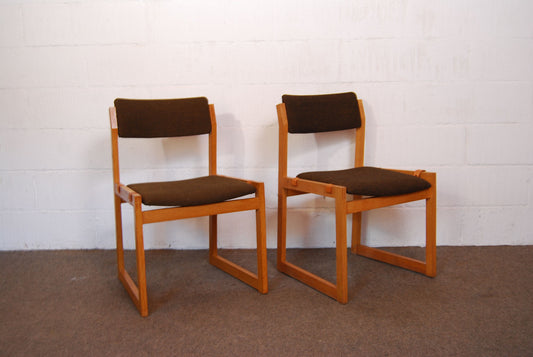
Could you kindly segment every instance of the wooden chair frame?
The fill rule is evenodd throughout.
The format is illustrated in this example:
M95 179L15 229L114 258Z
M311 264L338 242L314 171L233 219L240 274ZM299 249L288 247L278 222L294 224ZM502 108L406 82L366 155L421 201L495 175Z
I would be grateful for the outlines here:
M278 233L277 266L278 270L345 304L348 300L347 275L347 214L352 214L352 238L351 251L356 254L397 266L433 277L436 275L436 174L419 170L415 171L395 170L404 173L419 176L431 184L430 188L419 192L383 197L363 197L356 195L351 195L353 199L349 200L345 187L287 176L288 152L288 123L285 103L277 104L277 111L279 123L279 161L278 194ZM334 284L310 272L287 261L286 251L287 197L309 193L329 197L335 199L336 235L336 283ZM363 211L400 204L424 199L426 203L426 234L425 261L421 261L376 248L361 244L361 220ZM365 118L362 100L358 100L361 119L361 127L355 130L355 167L363 167L364 159Z
M115 107L110 107L111 136L113 167L114 197L116 228L116 233L118 276L139 311L142 316L148 316L148 306L143 228L144 224L205 216L209 216L209 259L210 263L254 288L264 295L268 292L267 271L265 211L265 198L264 183L245 180L240 180L252 184L256 189L255 197L239 199L210 204L186 207L173 207L147 210L143 210L141 195L119 181L118 127ZM256 215L257 274L250 271L224 258L218 254L217 234L217 215L221 214L255 209ZM122 203L129 203L134 208L137 285L125 269L122 226L122 216L121 207ZM217 175L216 159L217 155L216 142L216 118L213 103L209 107L212 128L209 134L209 175Z

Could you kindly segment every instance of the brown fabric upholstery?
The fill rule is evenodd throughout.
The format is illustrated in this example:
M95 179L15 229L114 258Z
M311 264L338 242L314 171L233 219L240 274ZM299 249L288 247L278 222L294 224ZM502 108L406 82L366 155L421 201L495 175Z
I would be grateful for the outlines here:
M256 190L254 186L248 183L235 179L222 176L212 175L202 177L178 181L141 183L127 185L133 190L139 193L142 197L142 201L144 205L167 206L193 206L220 202L254 193Z
M297 177L303 179L333 184L346 187L347 193L366 196L387 196L411 193L423 190L432 186L424 179L410 175L389 170L372 167L358 167L350 169L333 171L318 171L301 173Z
M361 126L361 119L356 94L352 92L344 93L320 95L283 95L282 100L286 107L289 133L306 133L323 132L341 130L357 128Z
M208 101L206 97L198 97L196 98L144 100L142 99L123 99L119 98L115 99L114 104L116 109L118 126L118 133L120 137L136 137L140 138L163 137L172 137L205 134L210 133L211 129L211 125Z

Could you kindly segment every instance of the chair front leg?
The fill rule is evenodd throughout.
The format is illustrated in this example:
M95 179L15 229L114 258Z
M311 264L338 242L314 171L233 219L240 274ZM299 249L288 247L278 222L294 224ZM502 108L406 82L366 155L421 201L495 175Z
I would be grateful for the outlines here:
M280 188L278 195L278 209L277 232L277 269L283 272L283 266L286 262L286 238L287 206L287 192L285 188Z
M136 195L133 200L134 211L135 229L136 262L137 270L137 285L133 280L125 268L124 260L123 239L122 230L121 207L122 201L119 197L115 197L115 208L116 228L117 250L118 274L119 279L142 316L148 316L147 290L144 247L143 238L143 224L141 206L141 199L140 195Z
M266 218L264 196L264 184L260 184L259 187L260 192L256 192L256 197L262 197L262 202L259 209L256 209L256 224L257 258L257 273L258 279L257 288L260 293L266 294L268 291L268 282L267 259L266 234Z
M335 205L336 227L336 275L337 301L343 304L348 303L347 272L347 219L346 196L345 188L338 188L335 193Z
M122 214L121 207L123 202L121 198L114 194L115 218L116 242L117 266L119 277L125 271L124 258L123 240L122 219Z
M212 215L210 216L209 217L209 260L212 265L214 260L218 255L218 245L217 236L218 232L217 215Z
M141 196L137 195L134 199L135 230L136 259L137 265L138 293L138 297L139 301L137 306L142 316L148 316L147 284L146 279L145 255L143 235L143 225Z

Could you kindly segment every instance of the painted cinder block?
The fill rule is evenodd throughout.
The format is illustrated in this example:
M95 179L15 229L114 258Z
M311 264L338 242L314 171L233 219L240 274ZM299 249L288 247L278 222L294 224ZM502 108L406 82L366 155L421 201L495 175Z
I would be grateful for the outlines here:
M72 4L66 3L30 3L23 4L24 24L25 37L27 45L57 45L72 44L76 42L76 35L74 29L74 20L72 12Z
M149 4L147 12L151 29L150 34L150 41L157 43L174 43L204 41L221 41L231 39L231 22L226 21L226 9L228 5L227 1L202 0L194 3L182 2L154 2Z
M248 84L252 83L256 83L262 79L267 78L277 82L289 80L295 76L295 71L294 64L289 61L282 63L283 53L283 45L275 42L231 42L227 43L218 43L213 46L213 81L218 84L225 83L244 83ZM262 61L268 57L268 61Z
M75 22L75 30L77 34L76 42L83 44L113 44L136 43L145 43L147 38L147 33L148 29L146 17L146 3L134 1L114 1L110 2L84 2L77 4L72 4L73 12L73 18Z
M0 89L0 106L3 108L2 113L2 118L0 121L0 128L5 129L10 129L32 127L34 124L34 120L29 116L30 109L29 104L29 100L26 89Z
M465 160L465 129L461 126L400 126L398 127L381 127L377 129L378 131L375 142L370 141L367 146L367 150L376 150L375 160L381 166L403 166L453 165L463 164Z
M439 207L465 207L480 206L484 207L511 206L526 206L531 204L528 194L531 178L531 171L529 167L525 166L511 166L489 165L487 166L467 166L447 167L437 168L437 173L438 201Z
M425 246L425 207L409 208L402 207L402 208L391 207L382 209L370 211L363 214L362 242L367 245L380 247L401 246Z
M30 117L33 118L31 128L50 129L105 129L109 130L110 126L105 108L110 104L108 90L104 91L92 88L68 88L60 87L58 88L36 88L27 91L27 101L32 103L27 108Z
M0 250L10 250L73 249L83 249L95 247L95 241L100 224L101 217L97 212L77 211L54 211L0 211L0 222L2 226L3 238L0 242ZM102 248L112 248L114 244L101 247ZM114 243L114 237L109 240Z
M359 14L366 9L365 15L371 14L372 9L359 8L352 12L353 4L340 1L320 1L316 2L302 1L283 1L278 0L266 2L251 1L245 2L221 1L199 1L194 4L171 2L158 2L150 4L148 12L153 26L153 40L169 43L192 41L276 41L315 39L327 39L358 35L360 30L364 30L364 26L356 26L361 20ZM394 16L389 16L384 23L392 21ZM190 19L199 19L199 21L190 21ZM351 16L354 11L356 16Z
M217 43L213 48L213 78L216 83L224 82L246 84L263 83L268 77L268 81L275 83L308 82L328 82L338 80L338 71L336 66L327 65L326 60L336 62L337 54L337 43L328 41L299 41L295 42L277 41L263 41L259 42L241 42Z
M472 83L472 113L467 119L467 123L478 124L511 124L520 123L524 124L531 123L531 118L533 118L533 83L529 81L484 81Z
M232 249L254 247L256 243L256 216L255 211L244 211L242 212L237 212L229 214L219 215L218 218L218 233L219 247L222 247Z
M79 47L14 47L2 49L2 58L3 68L0 72L0 88L57 87L72 87L86 85L86 67L83 52Z
M486 165L490 164L503 165L529 165L533 164L533 143L531 140L531 134L533 131L533 126L530 122L529 124L491 125L474 125L467 128L467 138L468 142L467 151L467 162L472 165Z
M474 21L474 19L479 12L479 8L485 4L485 8L487 2L474 1L462 2L436 2L427 7L424 1L416 0L418 1L401 2L397 2L400 6L399 11L405 12L405 21L400 26L403 36L412 37L436 38L467 37Z
M144 2L115 2L78 2L56 3L27 3L23 5L25 36L27 44L39 46L56 45L81 45L132 43L145 43L147 27Z
M10 129L0 132L0 160L3 170L50 170L73 169L107 169L111 168L110 156L106 153L110 153L110 139L107 131L93 129L81 130L63 130L59 129L41 130L17 129Z
M482 81L531 81L533 77L533 69L531 65L533 61L533 40L527 38L494 38L472 42L471 47L471 74L470 79Z
M438 209L447 208L458 209L466 206L469 204L467 183L469 180L469 170L467 166L462 165L460 166L454 166L436 167L435 170L437 174L437 195Z
M385 38L367 39L345 41L341 42L340 50L340 76L343 80L356 81L381 81L392 82L414 80L424 81L431 80L447 81L463 79L470 74L470 60L468 54L468 43L444 39L440 40L425 40L405 38L393 39Z
M278 129L272 126L266 127L258 127L253 127L247 128L244 139L244 143L246 148L243 164L245 167L254 168L263 168L276 167L278 160L278 153L276 149L278 141Z
M149 45L127 45L107 46L84 49L87 60L88 83L93 86L127 86L184 85L208 83L212 81L211 70L213 60L210 43L187 43L171 46Z
M493 206L524 205L528 205L528 198L527 194L530 177L530 171L527 167L513 166L489 166L485 167L473 167L468 170L469 178L466 184L469 190L465 194L468 199L468 206Z
M34 173L23 171L6 171L2 170L0 173L0 197L0 210L4 210L8 211L13 210L32 210L36 208L35 194Z
M6 4L0 4L0 47L19 46L24 40L24 32L22 8L18 3L8 3Z
M489 37L495 36L500 37L509 37L511 38L522 37L533 38L533 26L532 28L529 14L533 11L533 5L530 1L512 0L504 3L497 1L492 2L493 10L492 17L493 15L492 28Z
M151 169L202 168L208 166L208 139L206 135L200 136L169 138L119 138L119 147L120 163L121 169ZM111 151L109 151L109 159L110 159Z
M340 46L339 75L343 81L399 81L406 80L412 77L414 50L412 44L405 40L395 41L388 39L374 39L370 40L359 40L343 41Z
M110 208L113 206L112 187L112 176L108 170L84 170L68 171L63 170L59 171L47 171L34 173L35 207L40 210L98 210L104 207Z
M533 224L531 217L533 213L531 206L501 206L499 207L470 207L465 210L465 217L461 244L466 245L519 245L530 244L532 238Z
M453 83L416 82L405 85L402 96L404 101L401 107L405 116L402 120L393 116L389 116L395 119L394 122L389 119L391 124L402 124L407 125L411 124L422 125L460 125L470 120L473 113L473 103L472 85L468 83ZM387 118L379 117L375 119L381 124L388 124Z
M144 236L146 244L156 249L163 249L167 248L176 249L204 249L208 246L209 234L209 225L207 217L193 218L175 221L158 223L144 226ZM134 233L129 231L125 238L129 250L134 248ZM124 227L124 231L129 230L133 227L133 222ZM128 214L129 218L133 214Z
M437 212L437 245L440 246L459 245L468 244L463 242L463 231L465 223L464 219L465 215L463 207L443 207L439 205ZM436 201L439 202L440 198Z

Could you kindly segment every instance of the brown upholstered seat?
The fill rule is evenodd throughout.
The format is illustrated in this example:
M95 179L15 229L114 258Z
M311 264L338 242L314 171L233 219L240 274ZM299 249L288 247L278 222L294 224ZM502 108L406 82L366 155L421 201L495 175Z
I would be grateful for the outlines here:
M246 182L228 177L215 175L211 175L190 179L177 181L159 182L140 183L127 185L133 190L141 194L143 204L147 205L162 206L191 206L222 202L228 200L255 193L256 190L254 186Z
M390 170L372 167L357 167L351 169L331 171L321 171L307 172L297 175L298 178L332 184L346 187L346 192L350 194L366 196L388 196L411 193L427 189L432 186L429 182L416 176Z

